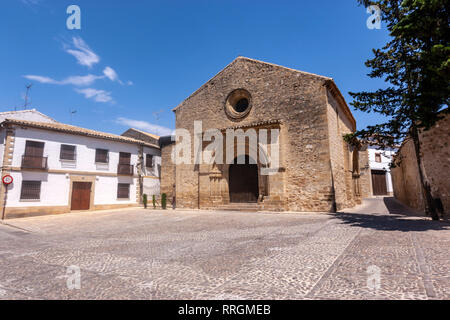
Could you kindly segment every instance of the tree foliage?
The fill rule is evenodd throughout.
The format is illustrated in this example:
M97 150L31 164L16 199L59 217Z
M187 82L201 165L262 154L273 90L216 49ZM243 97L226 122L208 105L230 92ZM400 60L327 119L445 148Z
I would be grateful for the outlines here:
M353 141L358 140L385 147L395 147L408 135L414 143L419 174L425 201L425 212L435 220L439 218L430 183L426 178L423 167L419 132L430 128L449 111L450 53L449 40L450 36L449 25L449 0L381 0L375 1L357 0L361 5L377 5L382 12L381 20L385 23L391 37L390 41L381 49L373 49L374 57L366 62L366 66L372 69L368 75L372 78L382 78L387 83L387 87L373 92L348 93L355 99L351 104L357 109L366 112L375 112L387 116L388 122L371 126L345 137L346 141Z
M450 56L449 37L449 0L387 0L371 1L357 0L361 5L377 5L382 11L382 19L391 36L391 40L381 49L373 49L374 57L365 63L371 70L368 75L372 78L382 78L389 85L385 88L372 92L349 93L355 100L351 103L356 109L366 112L375 112L386 116L388 120L384 123L368 127L355 133L355 137L383 146L391 147L397 144L410 133L411 127L430 129L448 110L449 94Z

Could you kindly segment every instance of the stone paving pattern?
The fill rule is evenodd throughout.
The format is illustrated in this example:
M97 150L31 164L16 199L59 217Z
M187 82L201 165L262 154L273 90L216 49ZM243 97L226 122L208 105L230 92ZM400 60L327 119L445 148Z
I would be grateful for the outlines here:
M450 224L404 214L412 214L392 198L366 199L363 205L341 213L331 214L256 213L216 211L186 211L130 209L105 212L90 212L7 220L0 227L0 299L450 299ZM68 290L67 285L67 266L75 265L81 267L81 290ZM379 290L371 290L367 285L367 268L372 265L380 267L381 275Z

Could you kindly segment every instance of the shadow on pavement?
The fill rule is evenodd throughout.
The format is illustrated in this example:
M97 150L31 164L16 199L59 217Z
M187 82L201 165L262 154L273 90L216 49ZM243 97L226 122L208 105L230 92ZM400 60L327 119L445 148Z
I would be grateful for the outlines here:
M389 214L377 213L351 213L345 212L332 213L330 215L348 225L384 231L400 231L404 232L413 231L444 230L450 230L450 225L448 222L440 221L435 221L424 219L408 219L411 217L417 217L426 218L426 216L403 205L393 198L387 198L389 197L383 199L385 205Z
M389 212L390 214L394 214L407 216L420 217L426 217L425 213L420 212L414 209L408 207L403 204L399 201L397 200L393 197L384 197L383 200L384 204Z

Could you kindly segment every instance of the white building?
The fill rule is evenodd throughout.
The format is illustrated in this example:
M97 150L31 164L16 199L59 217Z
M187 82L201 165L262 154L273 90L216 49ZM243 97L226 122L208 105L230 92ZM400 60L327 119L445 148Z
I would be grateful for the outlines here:
M130 128L121 135L132 138L146 142L148 144L155 146L157 145L159 147L151 147L145 146L143 152L145 155L145 164L142 170L142 181L143 189L142 194L147 194L149 197L149 201L151 201L151 196L154 195L160 196L161 158L161 151L159 145L159 141L160 137L156 135L140 130L134 128Z
M369 161L369 165L371 172L372 189L372 193L374 196L383 195L393 195L393 190L391 174L390 169L390 164L392 161L392 159L396 152L396 150L392 149L380 149L375 146L369 146L368 149Z
M62 213L74 210L92 210L116 208L138 205L141 199L143 176L154 176L159 194L159 173L160 159L155 158L159 150L159 145L127 137L110 134L59 123L50 118L47 122L41 121L47 116L43 115L39 122L23 120L24 112L17 113L19 119L13 119L14 113L2 119L0 130L0 139L2 143L0 157L2 176L11 175L14 182L7 186L1 183L0 202L2 209L2 218L11 218L41 214ZM30 112L33 118L39 116L38 112Z

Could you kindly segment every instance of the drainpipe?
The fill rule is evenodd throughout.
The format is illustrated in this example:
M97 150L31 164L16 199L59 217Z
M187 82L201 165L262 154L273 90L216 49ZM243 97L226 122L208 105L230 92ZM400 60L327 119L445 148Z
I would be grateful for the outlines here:
M3 200L2 217L2 222L5 218L6 206L7 201L8 185L4 185L5 191L4 199Z

